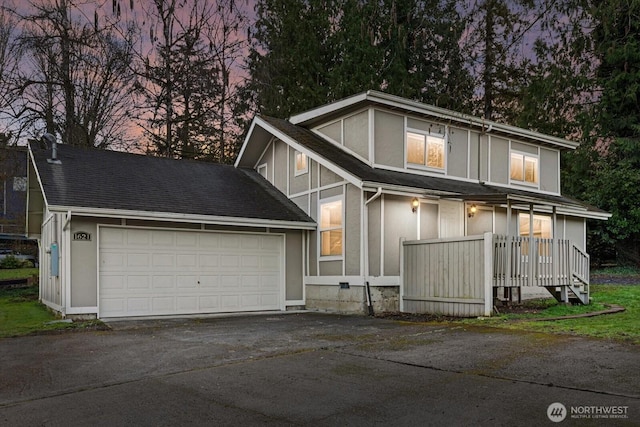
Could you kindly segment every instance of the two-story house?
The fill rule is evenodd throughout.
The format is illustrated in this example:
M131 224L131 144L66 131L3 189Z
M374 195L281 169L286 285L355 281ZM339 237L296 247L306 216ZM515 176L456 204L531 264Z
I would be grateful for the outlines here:
M408 307L401 298L404 250L401 240L444 240L490 233L498 236L492 247L491 270L486 269L492 280L493 296L513 295L511 291L542 285L555 292L558 284L574 285L576 296L588 301L588 258L584 252L586 245L586 218L607 219L606 213L562 196L560 185L560 152L577 148L575 142L469 116L377 92L367 92L282 120L265 117L256 117L235 166L254 168L318 223L317 231L309 232L305 241L305 306L312 309L362 312L367 304L374 302L377 310L395 310ZM493 306L489 297L475 298L480 306L477 310L452 309L448 306L463 300L473 276L481 275L477 256L445 247L438 257L447 257L453 264L438 267L449 271L433 278L435 288L450 280L460 287L453 295L442 290L420 291L417 301L435 303L415 306L410 310L430 310L454 314L485 314ZM578 275L583 283L562 270L560 260L554 264L561 270L553 272L553 254L583 269ZM535 243L539 258L528 257L528 245ZM566 301L570 287L566 286L559 296ZM553 281L554 274L567 280ZM430 260L422 259L417 263L426 265ZM453 277L453 269L462 275ZM438 270L432 264L427 270Z
M377 310L430 311L470 316L490 314L493 299L521 295L511 290L544 286L565 301L572 294L588 302L588 257L585 252L586 218L606 219L608 214L560 195L560 152L577 148L574 142L445 110L378 92L367 92L285 119L255 117L234 166L168 159L34 142L30 144L28 235L40 239L40 294L43 302L64 315L89 315L101 317L149 316L305 309L355 313Z

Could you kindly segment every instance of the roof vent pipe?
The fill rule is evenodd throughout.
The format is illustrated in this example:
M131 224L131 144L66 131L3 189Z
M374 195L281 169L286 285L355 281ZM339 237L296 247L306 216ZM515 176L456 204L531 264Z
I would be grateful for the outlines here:
M47 159L47 162L51 164L61 164L61 162L57 157L57 141L55 136L49 133L45 133L42 137L42 140L50 145L52 151L51 158Z

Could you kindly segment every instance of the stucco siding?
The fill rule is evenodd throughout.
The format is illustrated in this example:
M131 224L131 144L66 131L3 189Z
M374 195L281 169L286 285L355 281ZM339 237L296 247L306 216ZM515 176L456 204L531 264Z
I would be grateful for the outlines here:
M321 261L319 264L319 276L342 276L342 261Z
M344 145L367 160L369 157L369 128L368 111L364 111L362 112L344 119Z
M292 202L293 202L299 207L308 215L309 215L309 196L310 195L306 194L301 196L291 198Z
M324 166L320 165L320 186L325 186L341 182L344 180L338 175Z
M381 243L381 199L379 198L367 205L368 213L368 236L367 234L368 244L369 275L374 276L380 276L380 265L381 253L380 249ZM368 198L374 195L373 193L369 193L364 196Z
M309 172L311 175L311 189L315 189L318 188L319 177L318 176L318 164L313 160L308 158L308 162Z
M286 230L286 239L285 274L286 278L285 299L293 301L298 300L302 300L304 296L303 289L303 254L304 250L303 246L302 231Z
M481 235L486 232L493 232L493 210L486 208L478 207L476 214L471 218L467 217L467 235L470 236Z
M540 148L540 189L546 191L555 192L560 193L559 184L559 151Z
M447 174L458 177L467 178L468 151L468 139L469 133L467 130L456 128L450 128L449 133L449 139L447 159Z
M326 136L332 140L341 144L342 144L342 121L339 121L320 127L316 130Z
M538 153L538 147L536 146L531 145L512 141L511 144L511 149L514 150L530 154L537 155Z
M273 183L276 188L283 193L287 195L287 182L288 178L287 167L287 145L281 141L275 141L275 157L273 171L274 181Z
M579 247L580 249L585 250L586 248L585 224L585 220L582 218L571 217L567 216L565 222L565 238L571 241Z
M400 274L400 238L404 238L408 240L415 240L417 236L417 213L412 212L411 207L411 198L407 197L384 195L384 276L394 276Z
M469 143L469 174L468 178L473 179L478 179L478 175L479 159L478 161L479 151L478 145L479 143L479 134L476 132L470 132Z
M70 307L93 307L97 306L97 229L95 220L79 218L73 218L71 224L71 296ZM83 232L87 233L91 236L91 240L74 240L73 235L79 232Z
M317 261L318 261L318 231L314 231L309 234L309 246L308 244L309 252L309 275L313 276L318 275ZM317 222L318 220L318 192L314 192L310 194L310 215L312 219Z
M421 203L420 208L420 239L434 239L438 238L439 231L438 210L438 204L432 203Z
M262 165L266 165L267 169L267 174L266 178L269 182L273 183L273 173L274 169L273 158L273 149L272 144L269 144L266 149L259 161L257 162L256 167L258 167Z
M489 181L488 161L489 163L489 139L487 135L481 135L480 138L480 150L479 157L480 155L479 174L479 180L484 181Z
M345 230L344 241L345 271L346 275L360 275L361 231L361 190L350 184L347 187L345 202Z
M509 184L509 141L502 138L491 137L490 148L491 152L490 157L490 165L491 171L490 181L496 183L505 184Z
M407 117L407 128L410 129L420 130L424 132L437 134L444 135L445 131L445 126L431 121L420 120L415 118Z
M374 114L375 119L374 132L374 157L375 163L400 168L404 168L404 117L398 115L376 110Z

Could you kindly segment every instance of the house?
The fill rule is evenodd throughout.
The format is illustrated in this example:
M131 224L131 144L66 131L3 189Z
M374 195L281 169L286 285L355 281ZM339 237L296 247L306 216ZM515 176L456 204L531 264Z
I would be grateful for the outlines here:
M512 296L528 289L547 289L564 302L573 295L588 303L588 257L586 250L586 218L607 219L608 214L562 195L560 185L560 152L577 148L575 142L477 118L382 93L370 91L282 120L265 117L255 118L235 165L255 169L318 223L318 231L307 233L305 257L305 306L310 309L362 312L371 304L378 310L428 311L470 316L491 314L494 297ZM417 246L410 241L426 242L432 255L417 259L405 255ZM476 255L468 253L471 235L477 251ZM539 257L528 257L529 249L538 252ZM480 242L490 238L488 250Z
M356 313L371 311L429 311L466 316L489 315L495 299L505 299L537 286L566 302L572 296L588 303L588 256L586 252L586 218L606 219L608 214L560 194L560 152L577 148L574 142L370 91L284 119L255 117L234 166L228 166L57 146L30 145L28 232L41 241L41 300L63 314L111 317L298 309Z
M0 219L0 235L3 240L11 240L23 238L25 234L25 218L27 186L27 147L9 146L0 149L0 180L2 183L2 192L0 195L1 204Z

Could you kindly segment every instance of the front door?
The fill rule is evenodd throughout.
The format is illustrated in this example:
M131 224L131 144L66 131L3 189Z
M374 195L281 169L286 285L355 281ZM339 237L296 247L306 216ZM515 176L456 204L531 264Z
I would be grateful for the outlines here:
M464 211L464 203L458 202L440 200L440 238L460 237L464 235L463 219Z

